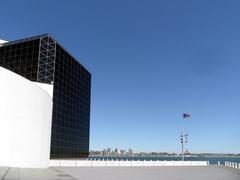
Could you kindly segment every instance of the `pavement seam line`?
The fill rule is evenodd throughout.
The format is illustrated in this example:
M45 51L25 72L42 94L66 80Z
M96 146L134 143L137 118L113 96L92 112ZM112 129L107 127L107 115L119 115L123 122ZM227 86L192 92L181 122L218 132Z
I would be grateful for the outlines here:
M8 167L6 171L2 177L1 180L4 180L10 168Z

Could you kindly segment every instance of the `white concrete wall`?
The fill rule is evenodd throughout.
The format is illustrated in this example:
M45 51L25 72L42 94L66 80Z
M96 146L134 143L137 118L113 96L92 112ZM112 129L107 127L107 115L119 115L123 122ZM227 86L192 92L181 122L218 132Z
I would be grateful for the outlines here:
M49 96L53 98L53 85L45 84L46 83L33 82L33 83L41 88L46 92L50 95Z
M232 162L228 162L226 160L224 165L232 168L239 169L240 169L240 163Z
M0 40L0 46L1 48L2 44L7 43L5 42L9 42L1 39Z
M52 98L41 88L36 85L32 82L10 71L0 67L0 166L18 167L41 168L49 167L50 145L52 116Z
M75 167L128 167L147 166L207 166L209 162L205 161L131 161L123 160L125 161L111 160L50 160L50 166L53 167L62 167L66 166Z
M0 44L8 42L8 41L1 39L0 40Z

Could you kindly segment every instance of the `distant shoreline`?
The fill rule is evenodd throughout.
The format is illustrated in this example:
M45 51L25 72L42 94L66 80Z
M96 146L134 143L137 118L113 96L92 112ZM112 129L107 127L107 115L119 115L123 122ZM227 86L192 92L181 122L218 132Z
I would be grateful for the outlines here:
M107 156L97 155L90 155L89 158L99 158L97 157L105 158L109 158L107 157L112 158L136 158L140 157L145 158L155 158L170 157L181 157L181 155L172 156L172 155L155 156L109 156L105 155ZM239 157L240 159L240 155L211 155L213 156L209 155L185 155L185 157L224 157L228 158L235 157Z

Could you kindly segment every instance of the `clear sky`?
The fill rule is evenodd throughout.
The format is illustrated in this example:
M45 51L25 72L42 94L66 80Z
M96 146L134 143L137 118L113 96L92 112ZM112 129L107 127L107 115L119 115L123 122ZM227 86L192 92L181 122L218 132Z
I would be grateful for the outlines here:
M192 152L229 152L240 153L240 0L211 0L191 1L186 0L178 1L168 0L162 1L144 0L91 0L87 1L73 0L38 0L2 0L0 6L0 39L13 40L43 33L50 33L92 73L91 131L90 138L90 148L96 150L108 147L131 148L137 151L158 151L181 152L179 139L182 113L187 112L191 113L191 118L185 122L189 135L188 149Z

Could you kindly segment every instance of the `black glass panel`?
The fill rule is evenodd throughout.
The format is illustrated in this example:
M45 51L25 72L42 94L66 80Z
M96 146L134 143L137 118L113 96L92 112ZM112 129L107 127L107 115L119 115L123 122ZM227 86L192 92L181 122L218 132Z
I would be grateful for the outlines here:
M53 100L54 104L53 109L54 114L53 115L52 138L51 149L51 158L79 158L88 156L89 148L89 131L90 109L90 101L91 77L90 73L63 49L57 44L54 84L54 96Z
M36 81L37 79L38 56L39 54L39 39L28 42L23 42L11 45L4 46L0 47L0 66L1 66L14 72L32 81Z

